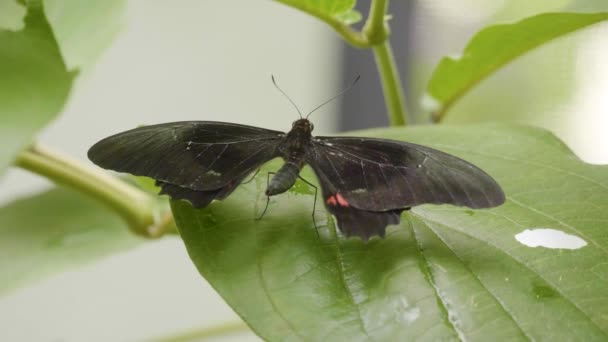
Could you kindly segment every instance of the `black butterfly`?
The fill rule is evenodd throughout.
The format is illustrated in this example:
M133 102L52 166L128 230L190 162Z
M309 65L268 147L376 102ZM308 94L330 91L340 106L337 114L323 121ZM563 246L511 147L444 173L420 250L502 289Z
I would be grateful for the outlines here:
M285 192L294 185L303 166L309 164L318 178L326 207L336 217L339 229L347 236L358 236L365 240L375 235L384 236L387 225L399 223L401 213L413 206L429 203L438 204L444 203L473 208L486 208L498 206L504 202L505 196L499 185L486 173L472 164L453 156L424 146L391 140L356 137L312 137L313 125L307 118L301 118L293 123L292 129L287 133L238 124L204 121L187 121L141 127L106 138L95 144L88 152L88 157L96 164L104 168L154 178L162 189L160 194L167 194L174 199L187 200L196 208L206 207L214 198L220 200L229 196L245 177L273 158L282 157L285 162L268 183L266 195L271 196Z

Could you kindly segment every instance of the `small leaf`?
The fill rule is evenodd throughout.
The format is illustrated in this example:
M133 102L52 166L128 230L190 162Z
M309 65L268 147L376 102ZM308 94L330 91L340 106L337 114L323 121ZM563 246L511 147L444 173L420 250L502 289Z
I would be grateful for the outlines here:
M508 200L503 206L490 210L474 210L450 206L420 205L402 216L402 225L389 227L386 239L373 239L367 244L358 239L345 239L339 234L319 201L315 218L319 228L315 230L311 216L314 196L290 192L272 198L266 216L255 221L265 207L266 174L262 171L254 182L242 186L230 197L203 210L195 210L185 202L172 202L173 212L191 258L201 273L257 334L268 340L553 340L604 340L608 338L608 233L608 167L585 164L578 159L553 135L542 130L516 126L437 126L366 131L356 134L404 140L431 146L459 156L479 166L495 177L505 190ZM560 231L588 242L577 249L558 249L528 246L518 241L517 234L540 227ZM314 181L310 172L305 172L303 178ZM267 166L268 170L276 170L278 163Z
M332 22L336 24L350 25L360 21L361 19L361 14L354 9L356 2L355 0L275 0L277 1L301 10L330 23Z
M79 0L44 0L45 12L59 45L68 67L71 70L92 64L110 44L123 27L126 21L126 14L127 4L126 0L83 1Z
M134 248L144 241L134 236L114 213L85 196L69 190L55 189L50 191L13 202L0 209L0 283L0 295L54 274L93 262L114 253Z
M427 88L427 93L423 101L423 107L435 115L435 119L440 120L452 104L467 93L474 86L506 64L523 54L552 40L585 27L608 19L608 13L547 13L525 19L513 24L497 25L486 28L476 34L467 45L463 53L457 57L446 57L442 59L433 74Z
M0 29L0 175L13 162L14 158L19 151L31 142L33 136L53 119L61 110L66 100L72 85L73 75L67 71L50 27L45 18L41 5L36 2L30 2L25 20L25 26L23 30L15 32Z

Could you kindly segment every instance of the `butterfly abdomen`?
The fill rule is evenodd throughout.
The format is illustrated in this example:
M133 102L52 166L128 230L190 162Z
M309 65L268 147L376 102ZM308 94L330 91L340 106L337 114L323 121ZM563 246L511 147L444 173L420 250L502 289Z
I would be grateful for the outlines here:
M291 161L287 161L277 172L272 178L266 190L266 195L271 196L282 193L286 191L294 185L298 177L300 171L303 165L302 163L298 163Z

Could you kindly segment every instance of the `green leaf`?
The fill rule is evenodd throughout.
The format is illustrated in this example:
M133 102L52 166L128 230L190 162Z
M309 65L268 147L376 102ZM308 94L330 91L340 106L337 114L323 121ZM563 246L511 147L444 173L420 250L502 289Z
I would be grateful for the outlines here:
M348 25L361 21L361 14L354 9L357 0L274 0L308 13L328 23Z
M143 240L136 237L127 228L122 220L112 212L89 198L75 192L63 189L56 189L13 202L0 209L0 283L0 295L54 274L93 262L103 257L138 246Z
M259 221L254 220L264 209L266 177L262 171L255 181L241 187L224 202L215 202L205 210L195 210L185 202L172 202L173 211L190 256L200 272L247 323L262 337L269 340L526 340L606 340L608 336L608 233L608 167L585 164L578 159L553 135L542 130L516 126L436 126L366 131L357 134L410 141L431 146L470 160L497 178L509 198L505 205L491 210L472 210L450 206L420 206L404 214L401 225L389 227L386 239L372 239L367 245L360 240L341 238L319 201L316 216L318 237L311 219L313 196L291 192L272 198L267 214ZM549 228L576 236L586 241L587 246L577 249L532 248L519 242L515 235L536 228ZM303 177L314 180L308 171Z
M593 13L589 14L575 13L547 13L525 19L513 24L498 25L489 27L481 31L474 36L465 48L464 52L459 57L446 57L441 60L432 75L423 102L425 109L434 113L436 120L441 120L448 109L474 86L503 66L523 54L552 40L585 27L608 19L608 13Z
M126 19L126 12L127 4L126 0L83 1L79 0L44 0L45 11L68 67L72 69L92 64L111 43L124 26Z
M14 158L19 151L31 142L33 136L60 112L67 98L72 85L73 75L67 71L50 28L44 16L42 8L39 4L33 2L28 4L28 12L25 19L25 27L22 31L13 32L0 29L0 175L13 162Z

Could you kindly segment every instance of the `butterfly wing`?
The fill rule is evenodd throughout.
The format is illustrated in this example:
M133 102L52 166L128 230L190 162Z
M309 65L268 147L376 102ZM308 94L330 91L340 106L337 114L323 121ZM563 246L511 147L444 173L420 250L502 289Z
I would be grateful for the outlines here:
M184 199L189 201L196 207L204 207L215 198L222 199L229 195L243 179L247 175L267 161L277 156L277 148L285 133L255 127L218 122L190 121L169 123L141 127L111 136L96 143L88 152L89 159L103 168L154 178L162 189L160 194L165 193L176 199Z
M413 206L427 203L440 204L450 204L475 208L487 208L497 206L503 203L505 199L504 193L495 180L482 170L459 158L431 148L419 145L397 141L354 137L316 137L307 154L307 163L311 165L320 181L326 206L337 218L339 227L347 236L356 235L366 239L374 235L384 235L386 225L398 223L401 212Z

